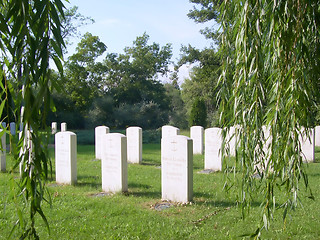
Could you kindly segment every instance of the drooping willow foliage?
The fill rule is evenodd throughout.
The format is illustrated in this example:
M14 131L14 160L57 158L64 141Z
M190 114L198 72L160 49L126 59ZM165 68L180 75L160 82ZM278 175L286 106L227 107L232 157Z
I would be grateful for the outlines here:
M13 179L12 188L15 192L13 199L16 204L17 221L15 226L19 226L20 238L38 238L35 225L36 214L40 215L49 227L41 206L43 201L49 201L45 186L50 164L47 148L46 136L43 132L47 129L45 122L47 114L52 104L50 94L55 85L50 79L49 61L54 62L59 70L61 69L63 39L61 37L61 25L59 16L63 16L64 4L59 0L0 0L0 47L1 51L0 64L1 88L0 93L2 101L0 107L1 122L15 122L22 127L18 141L11 136L12 153L16 163L12 171L20 171L20 179ZM7 128L6 132L10 134Z
M316 97L320 94L319 84L320 58L320 0L224 0L221 6L221 47L220 52L223 57L223 70L220 79L221 88L220 93L221 125L228 127L236 125L235 137L238 143L235 171L239 171L239 175L234 178L229 175L226 187L236 185L235 189L239 190L238 196L244 215L259 195L262 209L261 214L261 224L255 235L257 237L263 228L267 229L277 207L281 207L285 218L289 210L297 206L302 186L312 196L304 166L299 138L300 134L309 133L313 125L313 111ZM269 129L271 137L267 139L263 126ZM279 203L279 194L285 194L286 200ZM266 141L270 142L267 148Z

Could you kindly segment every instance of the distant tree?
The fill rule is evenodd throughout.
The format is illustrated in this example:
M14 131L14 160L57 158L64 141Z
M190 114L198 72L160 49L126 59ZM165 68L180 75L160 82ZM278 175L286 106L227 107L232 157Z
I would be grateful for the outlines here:
M185 80L181 87L182 98L185 103L185 106L187 111L187 115L190 116L191 109L193 104L197 98L202 98L205 102L206 107L207 111L207 122L210 126L214 125L218 125L218 121L216 116L218 111L218 101L217 94L219 90L219 86L217 84L219 79L220 59L217 53L214 49L208 49L200 50L196 49L189 45L188 47L184 47L181 49L183 53L178 63L178 67L184 64L196 64L192 69L189 78Z
M201 99L197 98L194 102L192 106L192 107L189 119L189 127L194 126L201 126L205 128L206 128L206 123L207 115L205 103L203 99Z
M67 63L66 61L64 72L65 72L64 77L61 81L63 81L65 85L65 92L73 103L73 108L75 108L83 114L85 114L87 110L92 104L94 99L102 95L104 86L103 83L107 68L100 62L95 61L107 50L105 44L100 41L98 37L88 33L86 33L78 44L75 53L69 57Z
M106 77L104 81L104 85L105 93L113 97L114 102L114 106L120 110L126 106L130 105L135 106L139 105L152 107L146 112L150 113L153 109L156 111L160 111L165 114L160 118L161 120L152 122L158 126L167 123L168 119L169 104L169 100L166 94L163 84L158 80L158 76L167 74L169 71L169 65L172 54L170 43L162 47L161 47L156 43L148 44L149 37L145 32L143 35L135 40L132 47L126 47L123 54L108 53L104 63L107 69ZM140 124L137 120L135 124ZM122 126L127 123L121 123ZM148 114L145 117L152 115ZM151 125L146 124L150 127Z
M170 100L169 124L177 127L182 129L186 129L188 126L188 121L184 102L182 99L181 95L181 91L178 85L175 85L167 83L164 86L166 90L166 94Z
M112 94L114 98L115 104L128 103L134 104L143 101L147 102L152 101L160 105L161 108L166 109L167 107L167 103L163 86L158 80L158 75L161 74L163 75L168 73L170 60L172 53L170 43L160 48L159 44L155 43L148 45L149 36L145 33L143 35L135 40L132 47L126 47L124 50L125 54L108 54L104 62L108 69L108 70L105 82L106 90Z
M67 45L68 45L72 44L71 39L74 38L80 38L81 36L79 29L80 28L89 24L95 23L94 22L94 20L90 17L84 16L80 13L78 11L78 6L74 6L70 8L65 10L64 15L60 15L60 20L63 27L62 32L61 30L61 35ZM68 49L64 48L64 52Z

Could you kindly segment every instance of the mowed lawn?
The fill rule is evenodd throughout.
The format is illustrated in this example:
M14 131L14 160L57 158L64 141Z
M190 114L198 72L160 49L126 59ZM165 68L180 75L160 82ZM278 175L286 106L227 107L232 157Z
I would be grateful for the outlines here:
M50 225L50 236L41 218L37 218L38 230L41 239L241 239L241 235L253 232L257 226L256 220L260 210L258 199L253 205L250 216L243 220L239 209L235 202L236 198L233 192L228 194L223 191L225 179L222 172L207 174L198 173L203 169L204 155L194 155L194 201L189 204L174 204L169 208L160 211L155 207L162 203L161 194L160 144L143 144L143 164L139 165L128 164L128 193L109 195L102 193L101 184L101 162L95 158L93 145L78 145L77 155L78 183L74 186L63 186L55 184L54 170L51 179L48 184L48 188L51 195L52 205L44 203L43 207ZM306 166L315 200L308 199L303 190L303 186L301 182L301 201L303 205L289 215L284 226L282 219L282 210L278 211L270 230L262 235L262 239L320 239L320 148L316 148L317 161ZM0 173L0 239L7 239L13 225L17 219L15 211L16 206L12 201L10 189L11 179L19 176L18 171L13 174L7 173ZM9 155L7 159L8 166L13 165ZM51 148L51 153L54 167L54 150ZM11 239L17 239L18 235L14 233Z

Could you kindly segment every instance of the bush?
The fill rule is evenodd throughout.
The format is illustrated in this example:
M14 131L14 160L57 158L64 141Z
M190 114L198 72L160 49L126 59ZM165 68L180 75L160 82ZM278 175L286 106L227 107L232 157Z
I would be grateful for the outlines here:
M153 102L141 102L134 104L122 104L118 108L114 110L115 126L118 128L126 128L130 126L138 126L144 129L156 129L164 125L168 122L168 111L162 110L159 105Z
M201 126L205 128L206 127L206 123L207 115L206 106L204 100L202 99L197 98L193 104L192 107L189 120L189 126Z

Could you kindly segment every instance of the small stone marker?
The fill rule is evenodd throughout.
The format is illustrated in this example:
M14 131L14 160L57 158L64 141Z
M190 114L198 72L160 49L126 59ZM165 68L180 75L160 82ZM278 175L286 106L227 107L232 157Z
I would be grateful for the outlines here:
M120 192L128 192L127 159L127 140L125 135L118 133L110 133L104 135L104 145L102 157L102 190L106 192L113 192L111 193Z
M315 133L314 129L311 129L310 132L310 138L307 137L307 133L302 129L303 136L299 136L300 141L301 145L301 149L302 157L304 160L304 162L314 162L315 160Z
M193 195L193 144L192 139L185 136L178 135L166 138L162 138L161 143L161 163L162 195L162 199L177 202L188 203L186 202L192 201Z
M11 122L10 125L10 132L13 137L16 133L16 126L15 122Z
M190 137L193 141L193 153L196 154L203 154L203 142L204 128L201 126L192 126L190 129Z
M315 146L320 146L320 126L316 126L315 129Z
M4 132L3 131L3 129L0 129L0 133L1 133L3 132L3 134L1 137L1 148L2 150L0 152L0 168L1 172L7 171L6 170L6 133Z
M105 126L99 126L95 128L95 158L101 160L102 158L102 151L105 146L103 144L103 139L104 135L109 133L109 128Z
M56 182L60 184L75 184L77 181L77 139L76 134L72 132L67 131L65 132L60 132L55 134L55 156L56 178Z
M221 171L222 169L222 155L221 151L222 137L222 129L218 128L209 128L205 130L205 148L204 167L205 169L209 169L217 171Z
M52 122L51 127L52 133L53 135L57 133L57 122Z
M67 130L67 123L63 122L62 124L61 122L61 132L66 132Z
M174 127L172 126L166 125L162 127L162 138L165 138L173 136L179 135L180 131L179 128Z
M127 159L128 163L132 163L139 164L142 162L142 128L138 127L130 127L126 129L127 145Z

